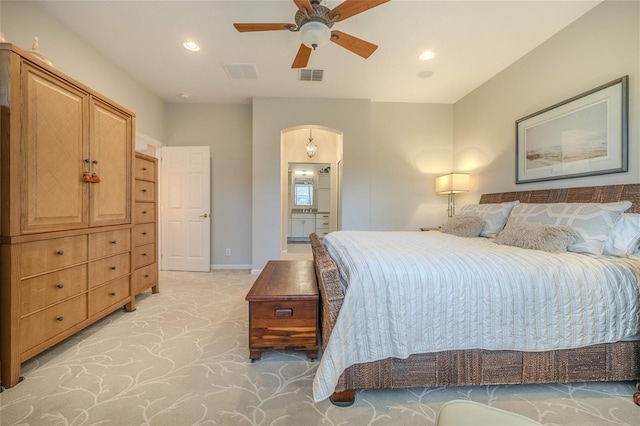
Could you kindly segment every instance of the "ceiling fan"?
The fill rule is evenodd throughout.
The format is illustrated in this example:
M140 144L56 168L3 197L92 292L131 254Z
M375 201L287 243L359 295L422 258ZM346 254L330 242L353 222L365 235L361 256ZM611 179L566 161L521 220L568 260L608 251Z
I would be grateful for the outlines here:
M294 32L300 32L302 41L300 47L291 67L296 68L302 68L307 66L312 51L324 44L329 40L366 59L376 50L378 46L340 31L331 30L335 22L340 22L350 17L387 2L390 0L346 0L332 9L326 7L320 4L322 0L293 0L298 9L295 15L295 24L289 23L234 23L234 27L240 32L287 30Z

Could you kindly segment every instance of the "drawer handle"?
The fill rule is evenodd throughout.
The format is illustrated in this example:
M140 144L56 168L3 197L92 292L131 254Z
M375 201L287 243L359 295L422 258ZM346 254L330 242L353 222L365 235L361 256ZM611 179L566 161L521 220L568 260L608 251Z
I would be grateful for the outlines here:
M64 284L60 283L55 286L59 289L63 289L64 288Z
M140 254L144 257L145 257L148 255L145 253Z
M60 316L56 318L57 321L62 322L64 319L64 317L62 316Z
M146 189L142 189L142 192L145 193L148 191Z
M147 232L142 232L142 235L145 236L147 235Z
M278 308L274 310L274 313L275 317L292 317L293 315L293 309L291 308Z
M111 265L110 270L116 270L116 266L112 266Z
M142 214L147 214L147 213L146 209L145 211L142 211Z
M112 296L116 296L116 292L111 292L110 295Z
M117 240L113 240L111 241L110 242L110 243L115 245L116 243L117 245Z
M144 277L144 278L148 278L149 276L149 274L145 274Z
M142 170L145 171L148 169L145 167L143 167Z
M59 250L58 252L57 250L57 254L61 256L62 255L64 255L64 251L63 250Z

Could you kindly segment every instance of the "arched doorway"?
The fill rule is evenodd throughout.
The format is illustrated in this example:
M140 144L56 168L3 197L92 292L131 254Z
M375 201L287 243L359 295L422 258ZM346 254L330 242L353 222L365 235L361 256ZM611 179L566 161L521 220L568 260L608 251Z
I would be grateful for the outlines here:
M280 246L282 255L288 254L288 243L293 242L306 242L309 232L327 233L341 228L342 161L343 143L341 131L317 125L302 125L281 130L281 213ZM315 154L310 157L306 148L310 138L316 146ZM296 189L302 191L296 200Z

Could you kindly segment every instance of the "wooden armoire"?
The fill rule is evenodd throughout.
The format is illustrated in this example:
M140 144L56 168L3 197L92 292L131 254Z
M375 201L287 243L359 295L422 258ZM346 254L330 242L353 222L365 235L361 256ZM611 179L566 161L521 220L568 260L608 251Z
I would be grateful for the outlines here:
M135 114L11 44L1 42L0 47L0 200L0 358L1 382L4 387L14 386L19 380L21 363L123 306L133 310L132 273L132 215Z

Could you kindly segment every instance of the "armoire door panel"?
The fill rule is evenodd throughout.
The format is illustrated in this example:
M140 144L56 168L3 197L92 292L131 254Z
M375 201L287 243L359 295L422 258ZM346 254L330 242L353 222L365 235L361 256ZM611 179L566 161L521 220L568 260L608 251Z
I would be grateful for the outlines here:
M90 226L100 226L131 223L131 205L130 198L131 186L130 171L132 167L132 146L131 133L132 121L130 116L92 98L91 105L90 156L92 177L100 182L93 182L90 186Z
M23 233L29 233L81 228L88 226L87 202L88 186L82 179L85 168L84 159L88 158L88 145L87 110L88 94L24 61L23 64L23 87L24 95L23 112L25 137L23 143L23 183L24 188L22 202L23 207L21 228Z

